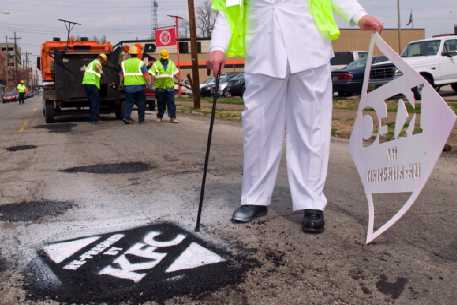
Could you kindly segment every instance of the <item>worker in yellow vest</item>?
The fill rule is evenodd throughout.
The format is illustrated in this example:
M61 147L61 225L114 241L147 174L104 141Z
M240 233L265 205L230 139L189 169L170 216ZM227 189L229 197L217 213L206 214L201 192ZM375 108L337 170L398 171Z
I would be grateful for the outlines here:
M103 70L102 65L107 64L107 58L106 54L102 53L98 55L98 57L89 63L85 68L84 74L82 82L86 95L89 101L90 107L90 122L94 124L98 122L100 105L100 95L99 95L101 79L102 78Z
M145 117L145 94L144 92L146 85L151 83L150 75L144 62L138 58L139 51L136 46L131 46L129 49L129 58L121 62L122 73L121 76L121 82L124 87L125 97L125 103L123 109L123 122L126 124L130 124L134 121L130 118L134 103L138 108L138 123L144 123Z
M18 100L19 104L24 104L25 99L25 95L27 90L24 79L23 81L22 79L18 85L17 84Z
M343 17L348 23L359 26L362 30L382 31L383 23L375 17L369 16L357 0L293 0L281 1L259 0L212 0L212 6L218 13L212 37L209 60L214 74L218 74L227 57L246 57L245 70L246 89L244 95L245 110L243 114L244 148L241 206L235 210L231 220L235 223L247 223L266 214L271 201L282 153L284 137L287 145L287 165L293 209L303 213L302 229L306 233L322 233L324 229L324 210L327 204L327 199L324 193L329 155L332 115L332 89L330 61L333 54L331 41L337 39L340 33L333 13Z
M178 77L179 71L174 62L169 57L169 53L166 49L160 50L160 59L154 63L149 72L155 79L155 83L156 95L158 107L157 118L159 122L162 122L165 110L167 110L168 115L171 123L179 123L176 119L175 90L175 81Z

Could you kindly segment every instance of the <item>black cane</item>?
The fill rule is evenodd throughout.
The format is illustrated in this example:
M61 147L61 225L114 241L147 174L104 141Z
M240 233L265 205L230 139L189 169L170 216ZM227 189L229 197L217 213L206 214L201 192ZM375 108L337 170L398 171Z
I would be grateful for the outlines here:
M200 232L200 224L204 198L205 192L206 180L208 168L209 159L211 147L213 129L215 120L216 108L217 101L219 97L220 81L221 66L217 75L216 75L214 92L213 93L213 103L212 107L210 125L207 142L207 146L204 167L203 176L200 194L200 200L197 218L196 223L195 232Z

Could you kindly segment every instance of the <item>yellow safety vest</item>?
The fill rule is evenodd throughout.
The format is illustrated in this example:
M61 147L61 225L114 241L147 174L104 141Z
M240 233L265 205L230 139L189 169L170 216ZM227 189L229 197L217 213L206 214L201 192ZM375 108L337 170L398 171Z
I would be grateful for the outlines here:
M143 65L144 67L144 62L142 61L138 58L134 58L132 57L122 62L121 64L124 80L124 85L127 86L141 85L145 85L146 83L142 70Z
M97 65L101 65L100 60L96 59L91 62L88 65L85 70L83 79L82 84L87 85L95 85L99 90L100 88L100 82L102 74L98 72L97 71L96 67Z

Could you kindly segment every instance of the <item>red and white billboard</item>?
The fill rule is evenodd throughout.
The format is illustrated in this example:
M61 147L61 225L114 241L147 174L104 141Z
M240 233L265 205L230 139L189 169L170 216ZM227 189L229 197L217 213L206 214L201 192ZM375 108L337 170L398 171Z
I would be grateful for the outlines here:
M157 29L155 32L156 42L156 46L159 47L173 46L177 44L177 37L176 28L174 27L169 27L171 28L167 28Z

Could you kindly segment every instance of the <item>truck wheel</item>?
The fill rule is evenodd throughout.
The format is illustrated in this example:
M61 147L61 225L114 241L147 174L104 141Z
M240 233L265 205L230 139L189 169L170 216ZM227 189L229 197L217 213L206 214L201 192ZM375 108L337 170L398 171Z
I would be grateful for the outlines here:
M457 83L453 83L455 84L451 84L451 86L455 93L456 92L457 94Z
M55 122L54 117L55 117L55 113L54 102L49 100L48 99L45 103L44 112L46 123L51 123Z

